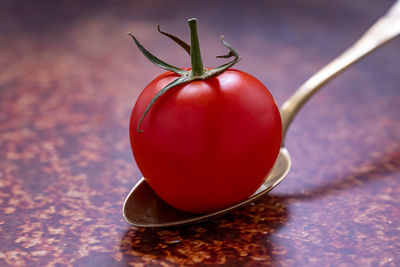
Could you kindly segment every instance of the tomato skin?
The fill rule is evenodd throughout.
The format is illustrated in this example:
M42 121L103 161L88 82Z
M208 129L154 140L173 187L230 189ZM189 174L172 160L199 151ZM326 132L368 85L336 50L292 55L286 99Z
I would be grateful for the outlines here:
M204 80L198 80L177 86L168 91L155 102L140 126L142 133L137 132L137 125L147 106L158 91L180 76L171 72L164 73L152 81L139 96L132 112L130 123L130 139L133 153L138 167L154 192L173 207L185 211L195 213L204 213L218 210L239 202L247 198L259 188L272 168L280 149L282 134L282 128L279 110L273 98L265 86L253 76L239 70L229 69L218 76Z

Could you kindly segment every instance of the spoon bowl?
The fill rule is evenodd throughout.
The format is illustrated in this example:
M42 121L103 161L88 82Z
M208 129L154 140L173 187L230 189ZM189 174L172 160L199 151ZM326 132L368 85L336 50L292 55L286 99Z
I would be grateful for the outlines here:
M263 184L254 194L244 201L222 210L207 214L194 214L180 211L170 206L160 199L151 189L143 177L129 193L123 205L122 213L125 221L134 226L145 227L166 227L199 222L217 216L221 215L250 203L271 190L281 182L287 175L291 167L291 160L288 152L283 143L273 168ZM291 123L295 116L308 99L320 89L329 81L350 66L379 47L388 42L400 34L400 0L397 0L388 11L388 12L372 25L361 38L338 57L321 69L296 90L294 94L283 104L280 110L282 122L282 132L284 141L287 131Z
M282 147L273 168L267 177L265 181L255 193L244 201L224 209L208 214L194 214L181 211L174 208L167 204L154 193L144 178L142 178L130 192L127 197L123 205L123 215L125 220L132 225L142 227L168 227L199 222L214 217L219 216L237 208L241 207L253 201L263 195L267 193L280 183L286 176L289 172L291 167L291 161L289 153L286 148Z

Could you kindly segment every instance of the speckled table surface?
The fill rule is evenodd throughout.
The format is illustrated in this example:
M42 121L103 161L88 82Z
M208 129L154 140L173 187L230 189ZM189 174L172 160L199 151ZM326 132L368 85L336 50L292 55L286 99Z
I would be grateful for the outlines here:
M128 121L134 102L142 88L160 72L141 55L124 32L133 31L149 49L167 61L184 67L189 63L186 54L155 31L158 23L165 29L186 38L188 32L185 20L196 16L199 20L199 32L206 65L212 66L218 63L212 56L226 52L217 39L222 33L244 58L236 67L252 74L265 83L280 105L307 78L351 44L390 6L393 1L250 1L204 1L199 8L190 1L122 1L114 2L44 1L40 4L29 1L4 0L0 7L0 266L125 266L216 265L341 266L400 266L400 40L395 40L350 69L330 83L305 106L289 130L287 145L293 159L293 167L287 179L267 196L252 204L221 217L195 225L164 229L145 229L131 227L122 220L121 209L124 197L141 176L133 160L128 139Z

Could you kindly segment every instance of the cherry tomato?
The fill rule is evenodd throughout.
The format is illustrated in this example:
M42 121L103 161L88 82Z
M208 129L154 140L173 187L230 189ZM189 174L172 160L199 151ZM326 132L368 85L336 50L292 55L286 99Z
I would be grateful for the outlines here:
M279 110L271 94L261 82L247 73L233 69L229 69L217 76L202 80L196 80L178 85L164 94L148 112L140 127L144 132L137 132L137 126L149 103L161 89L179 77L177 73L167 72L154 79L142 92L133 109L130 122L130 137L133 153L138 167L154 192L173 207L185 211L195 213L204 213L218 210L239 202L249 197L261 186L274 164L281 146L282 128Z

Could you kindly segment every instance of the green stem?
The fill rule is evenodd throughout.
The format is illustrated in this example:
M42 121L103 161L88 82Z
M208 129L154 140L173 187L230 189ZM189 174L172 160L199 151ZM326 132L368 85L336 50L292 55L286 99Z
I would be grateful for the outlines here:
M177 73L180 77L176 79L162 89L155 95L146 108L137 126L137 132L144 132L140 128L142 122L146 115L150 110L151 108L162 95L169 90L179 85L191 82L197 80L205 80L219 75L238 62L240 58L236 50L231 47L228 43L224 41L223 36L221 36L221 43L229 49L229 53L223 56L218 57L226 58L235 57L231 61L213 69L204 69L201 57L200 48L197 32L197 20L194 18L188 20L191 34L191 46L190 46L178 38L167 33L163 32L159 29L159 32L167 36L176 42L187 51L190 49L190 51L192 70L190 71L172 66L156 57L143 47L135 37L130 33L128 33L133 39L139 49L144 55L147 58L156 65L166 70Z
M204 69L201 56L200 47L197 31L197 19L193 18L188 20L189 28L190 26L191 40L190 53L191 57L192 75L196 77L202 76L204 73Z

